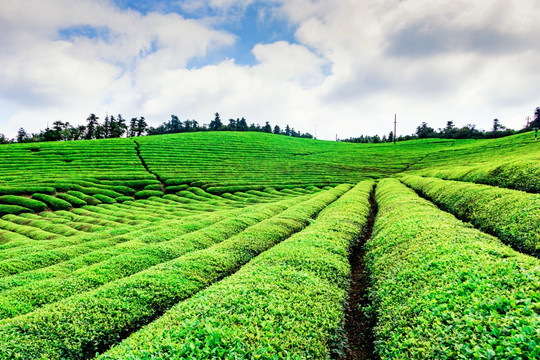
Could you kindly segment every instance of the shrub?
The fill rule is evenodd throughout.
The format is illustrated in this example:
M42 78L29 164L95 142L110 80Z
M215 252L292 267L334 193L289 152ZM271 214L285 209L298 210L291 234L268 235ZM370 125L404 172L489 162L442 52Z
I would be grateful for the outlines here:
M154 267L122 280L105 285L93 291L70 297L41 308L31 313L0 323L0 358L16 353L20 358L87 358L116 342L124 335L142 326L176 303L230 274L257 255L273 246L303 228L311 218L347 190L349 186L341 186L333 190L319 194L302 203L291 207L280 214L262 222L231 238L207 249L190 253L173 261Z
M29 186L27 187L0 187L0 195L23 195L27 194L29 195L35 193L41 193L46 194L53 195L57 192L54 187L37 186Z
M116 347L102 355L102 359L140 358L145 357L206 359L218 354L220 358L237 358L242 359L257 358L268 359L276 357L291 359L327 359L336 354L343 354L344 339L342 306L346 300L350 269L348 258L350 249L365 228L370 211L369 196L373 181L360 184L322 211L313 224L254 259L237 273L210 287L191 298L176 305L158 320L131 336Z
M153 190L143 190L136 193L135 194L135 198L139 199L143 199L148 198L152 196L156 196L160 197L164 195L165 194L161 191Z
M112 190L127 196L132 196L134 195L136 191L130 187L126 186L114 186L113 185Z
M47 204L51 210L55 211L58 210L68 210L72 208L72 205L68 202L64 200L49 195L37 193L36 193L32 195L32 198L43 202Z
M19 196L9 195L0 196L0 204L5 204L16 205L24 207L32 210L35 212L39 212L43 211L47 209L47 205L40 201Z
M109 253L112 257L101 259L100 263L80 269L66 277L76 266L78 260L72 259L67 269L57 263L55 274L57 278L45 279L39 282L38 275L45 276L51 269L34 270L32 278L35 280L26 284L19 282L18 287L9 291L0 292L0 320L29 312L41 306L99 286L118 279L137 273L160 263L168 261L193 251L200 250L216 244L234 235L259 222L269 218L299 201L294 200L266 206L246 208L223 215L217 215L213 214L193 224L175 223L174 231L167 227L161 227L143 234L129 234L137 239L138 247L131 247L130 251L123 251L128 243L123 243L122 246L102 250L92 251L96 257L101 253ZM54 250L48 253L51 257L62 252ZM26 258L25 262L28 267L32 263L32 258ZM88 254L86 262L95 257ZM43 252L39 259L45 263ZM80 245L85 248L89 243L85 243Z
M57 193L57 197L66 201L73 205L75 207L80 207L88 204L87 203L87 202L75 196L70 195L66 193L59 193L58 195Z
M74 190L66 192L69 195L74 196L84 201L89 205L97 205L102 203L101 201L91 196L78 191L72 191Z
M21 206L15 205L8 205L0 204L0 217L8 214L12 214L17 215L26 212L32 212L32 210Z
M492 359L537 358L540 350L537 339L538 317L533 309L539 308L538 284L540 283L539 260L519 253L504 245L497 239L475 229L436 207L396 180L386 179L378 183L375 197L379 208L372 239L367 242L366 262L372 285L370 292L378 325L374 328L376 348L381 359Z
M123 196L124 195L115 191L101 188L91 187L80 187L79 191L88 195L96 195L98 194L103 195L114 198L121 196Z
M116 203L116 200L113 198L103 194L94 194L93 197L105 204L112 204Z
M166 192L169 193L174 193L185 190L189 188L189 186L184 184L185 185L175 185L167 186L166 188Z
M520 191L505 189L484 185L416 176L406 176L402 178L403 182L448 211L463 219L471 222L477 227L498 237L503 241L524 252L538 256L540 255L540 194L532 194Z

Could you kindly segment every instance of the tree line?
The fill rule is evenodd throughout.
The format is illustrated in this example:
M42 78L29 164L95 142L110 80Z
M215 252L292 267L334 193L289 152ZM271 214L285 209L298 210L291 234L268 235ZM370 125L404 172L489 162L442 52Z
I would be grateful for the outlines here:
M147 135L153 135L201 131L248 131L263 132L284 135L293 137L310 138L314 137L309 133L304 133L297 131L288 125L282 130L279 125L272 126L268 121L262 126L258 124L252 123L248 125L247 121L244 117L235 119L232 118L228 120L228 124L224 124L220 117L219 113L216 112L213 120L208 124L199 125L198 121L190 120L180 121L176 115L171 115L171 120L163 123L155 128L151 127L147 129Z
M503 137L519 133L530 131L534 129L540 129L540 107L536 107L534 119L526 126L522 130L517 130L508 129L503 125L499 119L494 119L491 131L478 130L474 124L468 124L460 128L455 126L454 121L447 121L446 126L437 130L429 126L426 122L422 122L416 129L415 134L396 137L396 141L400 141L416 139L434 138L455 139L486 139ZM378 135L370 136L361 135L360 137L353 137L339 140L339 141L359 143L373 143L394 142L394 136L391 131L388 136L379 137Z
M223 124L220 115L216 112L213 120L208 124L200 124L195 120L180 121L177 115L171 115L171 120L167 121L156 127L149 127L144 117L133 117L128 123L121 114L106 116L104 121L100 123L99 118L93 113L88 116L86 125L73 126L68 122L56 121L49 127L36 133L29 134L21 126L14 139L9 139L0 133L0 144L15 143L44 142L101 139L177 133L207 131L253 131L279 134L294 137L313 138L312 134L299 132L287 125L283 130L278 125L272 126L267 122L263 126L253 123L248 125L247 121L244 117L235 119L229 119L227 124Z

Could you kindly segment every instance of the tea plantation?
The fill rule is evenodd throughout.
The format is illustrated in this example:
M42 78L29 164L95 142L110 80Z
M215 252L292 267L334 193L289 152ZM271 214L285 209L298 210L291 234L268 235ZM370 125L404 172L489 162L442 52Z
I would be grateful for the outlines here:
M425 139L387 144L357 144L296 138L256 132L200 132L194 133L100 140L0 145L0 359L540 359L540 144L531 133L490 140Z

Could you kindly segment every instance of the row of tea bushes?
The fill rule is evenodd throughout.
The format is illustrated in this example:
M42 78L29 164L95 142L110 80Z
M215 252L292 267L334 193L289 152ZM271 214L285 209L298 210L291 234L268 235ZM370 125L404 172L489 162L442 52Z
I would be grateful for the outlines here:
M241 232L250 226L267 219L305 199L299 197L268 205L245 208L240 211L230 211L228 217L218 222L163 242L151 242L135 248L122 244L116 248L121 251L116 255L107 248L108 259L74 270L72 266L63 268L67 271L62 274L57 267L54 278L42 280L35 279L27 284L8 291L0 292L0 319L11 317L32 311L43 305L92 289L118 279L129 276L161 263L172 260L190 252L203 249L225 240ZM166 224L162 231L171 232L170 225ZM185 231L193 230L193 226L189 226ZM138 239L130 240L131 244Z
M373 283L370 293L377 322L375 329L376 348L381 359L534 359L540 357L540 344L538 334L540 323L538 312L540 308L540 260L519 253L504 245L496 238L475 229L438 208L395 179L386 179L378 184L376 194L378 209L372 240L368 241L366 259Z
M13 258L13 264L24 264L24 270L10 276L0 277L0 291L5 291L21 286L26 286L43 280L64 277L85 268L108 260L116 256L135 251L143 247L167 242L174 243L174 239L181 239L188 234L211 226L232 217L239 216L246 212L257 211L258 205L250 208L223 210L205 214L188 216L180 220L167 221L166 223L160 222L149 225L135 226L120 228L111 233L86 235L82 237L69 238L48 241L47 244L24 247L18 251L4 251L0 252L4 260ZM39 260L52 255L55 251L67 253L82 246L85 251L80 252L67 260L48 265L48 261L42 261L38 268L32 270L30 264L34 262L39 265ZM88 248L85 243L97 241L92 250ZM37 256L39 252L43 252L43 256Z
M70 235L58 227L52 227L42 221L30 221L34 220L41 220L70 227L72 235L80 231L85 232L94 232L104 230L108 228L131 225L137 225L147 222L161 221L165 219L174 220L197 213L222 209L243 207L249 204L276 201L283 198L290 197L290 194L279 192L273 199L263 195L254 196L253 194L248 195L252 199L248 202L243 198L234 201L210 194L198 188L190 188L184 196L170 194L163 197L151 197L147 199L135 201L129 197L125 197L125 203L117 203L121 198L111 199L113 204L103 204L93 196L86 195L75 191L69 191L65 194L60 193L56 196L70 200L78 198L91 204L90 199L102 205L96 206L85 206L68 210L59 210L55 212L42 212L38 214L23 213L18 216L11 215L0 221L0 229L6 230L0 234L0 252L2 247L1 243L13 238L18 233L28 236L28 241L54 238L61 234ZM48 206L36 200L20 196L4 195L0 201L19 202L31 203L31 206ZM14 247L25 244L19 241L19 245L12 243L6 246ZM0 259L4 256L0 253Z
M196 251L123 279L109 283L95 290L71 297L43 307L31 313L4 320L0 324L0 358L17 357L23 359L41 358L54 359L82 359L87 358L120 341L123 337L150 322L176 303L187 298L220 279L231 274L254 257L299 231L308 224L310 219L348 190L350 186L342 185L334 189L322 192L310 199L294 206L275 216L250 227L241 233L225 241L201 251Z
M423 142L402 145L399 150L389 144L354 144L342 142L319 141L257 132L200 132L194 133L171 134L138 138L140 154L151 171L163 179L167 187L188 184L192 186L201 187L215 194L219 194L250 190L260 190L270 187L276 188L316 186L321 187L350 182L357 182L367 178L386 176L404 170L410 163L419 159L429 152L449 147L450 143L430 142L427 147Z
M450 180L456 180L484 184L534 193L540 193L540 165L538 161L533 162L523 161L512 162L500 164L488 164L471 167L453 167L450 169L430 169L420 172L421 176L435 177Z
M49 266L75 258L93 251L103 250L134 238L135 234L122 232L119 236L112 236L107 232L100 232L56 239L58 235L73 236L74 224L67 225L50 221L45 221L42 217L37 220L13 217L0 220L0 226L22 233L23 229L29 231L40 232L44 234L50 234L49 241L36 244L31 242L26 246L13 247L0 252L0 277L17 274L23 272ZM177 215L171 210L182 208L183 204L165 200L166 203L147 201L146 206L151 206L152 216L147 215L147 211L134 210L132 206L117 204L108 209L106 205L81 209L83 215L89 212L88 216L96 217L104 212L107 215L111 213L123 218L132 218L138 224L145 220L153 225L133 225L131 229L138 230L139 226L144 226L144 232L154 238L163 239L170 236L182 235L185 228L194 231L221 220L230 215L236 215L238 211L219 212L219 207L210 208L214 211L205 215L197 215L199 211L189 216L184 213ZM168 224L163 220L174 221Z
M452 146L446 151L435 151L410 166L407 171L415 175L479 183L500 187L536 193L540 192L540 159L538 142L534 140L534 132L529 132L511 136L489 140L464 140L452 141Z
M422 195L453 214L462 219L470 222L480 229L496 236L506 243L519 250L536 256L540 256L540 194L532 194L520 191L499 188L485 185L415 176L403 176L402 181Z
M371 209L369 197L374 184L371 180L359 184L321 212L312 225L254 259L237 273L221 282L178 304L162 317L133 335L103 355L99 359L119 359L134 358L170 359L174 358L205 359L227 358L246 359L326 359L333 358L343 351L345 335L343 331L343 306L346 301L350 269L348 258L350 250L366 227L367 219Z

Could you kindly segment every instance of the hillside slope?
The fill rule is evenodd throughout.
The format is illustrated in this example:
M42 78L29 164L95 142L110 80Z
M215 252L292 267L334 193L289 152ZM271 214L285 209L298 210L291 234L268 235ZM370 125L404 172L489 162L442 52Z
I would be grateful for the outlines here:
M59 197L70 204L53 205L54 199L44 200L42 195L34 196L35 200L45 202L50 209L64 209L79 203L73 196L88 202L87 196L97 196L98 202L158 196L196 186L217 194L253 189L258 191L271 186L277 189L314 186L322 187L344 183L356 183L364 179L388 177L403 172L449 179L472 181L539 192L540 158L539 143L534 141L530 133L495 140L460 140L428 139L389 144L357 144L294 138L264 133L242 132L199 132L145 137L49 143L14 144L0 146L0 196L11 195L29 197L37 193ZM0 204L20 206L25 200L2 198ZM17 213L21 209L4 207L4 213Z

